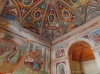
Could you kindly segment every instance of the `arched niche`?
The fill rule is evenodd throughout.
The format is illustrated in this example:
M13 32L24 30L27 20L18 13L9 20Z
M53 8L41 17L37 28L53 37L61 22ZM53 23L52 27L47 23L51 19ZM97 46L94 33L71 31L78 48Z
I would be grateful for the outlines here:
M70 45L68 50L66 51L68 51L67 54L69 60L69 64L70 72L72 74L88 74L90 72L94 72L93 69L93 68L89 67L88 67L86 71L85 67L86 69L86 64L90 66L91 66L91 64L93 63L96 65L92 65L94 68L95 66L94 71L96 67L96 69L98 69L95 59L92 48L93 46L93 44L89 44L85 39L85 41L83 40L79 40L77 41L73 41Z

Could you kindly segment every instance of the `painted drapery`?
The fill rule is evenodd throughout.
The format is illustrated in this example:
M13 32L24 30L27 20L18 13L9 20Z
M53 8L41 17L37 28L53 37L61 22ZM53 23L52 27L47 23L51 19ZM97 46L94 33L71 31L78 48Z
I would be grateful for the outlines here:
M29 42L25 39L11 32L11 33L6 31L2 29L0 29L0 74L8 74L6 73L13 74L34 74L32 73L37 74L50 74L50 69L46 70L48 69L45 69L51 67L49 66L50 62L50 55L47 55L48 53L50 54L50 51L41 45L37 44L39 45L32 43L31 42L30 46L28 46L29 44ZM29 51L26 50L30 49L29 50Z

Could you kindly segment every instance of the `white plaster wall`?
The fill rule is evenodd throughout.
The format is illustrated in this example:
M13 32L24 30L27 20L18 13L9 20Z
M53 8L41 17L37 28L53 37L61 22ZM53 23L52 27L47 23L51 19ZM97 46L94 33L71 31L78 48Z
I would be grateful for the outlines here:
M85 74L99 74L100 73L99 69L95 60L92 60L88 61L82 62L82 66Z
M100 71L100 48L96 48L98 49L94 51L94 54L98 67Z
M73 68L72 73L79 74L83 73L82 72L81 66L81 62L73 61L72 62L72 66Z

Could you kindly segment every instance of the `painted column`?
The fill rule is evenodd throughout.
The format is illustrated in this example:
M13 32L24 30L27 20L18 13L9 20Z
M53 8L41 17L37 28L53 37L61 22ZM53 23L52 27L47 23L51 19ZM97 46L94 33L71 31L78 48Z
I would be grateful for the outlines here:
M36 44L34 42L33 47L33 52L37 51L36 50Z
M32 41L33 40L28 40L30 39L27 40L28 44L27 52L31 51L30 50L30 48Z
M51 54L51 68L52 66L51 70L51 74L56 74L55 71L56 71L55 68L56 68L54 62L55 57L54 53L54 49L52 47Z
M46 50L44 48L43 46L42 51L43 52L42 55L44 59L43 62L44 62L42 70L45 72L45 68L46 62Z

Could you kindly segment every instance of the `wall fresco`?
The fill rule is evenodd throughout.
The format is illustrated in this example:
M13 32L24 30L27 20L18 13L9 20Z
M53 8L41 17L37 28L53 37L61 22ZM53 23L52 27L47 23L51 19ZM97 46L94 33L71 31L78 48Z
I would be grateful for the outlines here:
M65 49L63 48L59 48L61 49L57 49L55 50L56 54L56 58L62 57L65 56Z
M91 32L90 33L92 39L95 44L95 45L99 45L100 43L100 29L97 29Z
M65 62L63 62L55 64L57 65L57 73L55 74L66 74L66 67Z
M31 43L31 44L25 39L10 32L5 31L7 30L0 29L0 74L29 74L27 73L32 74L50 74L50 50L47 48L41 45L35 43ZM48 70L45 69L48 68Z
M6 31L1 29L0 33L1 31L0 38L0 72L6 74L4 73L9 73L10 71L10 73L14 72L17 66L21 60L23 56L24 55L25 55L27 48L27 42L23 39L17 36Z
M67 47L68 43L68 41L67 43L64 43L59 45L54 48L55 50L55 58L60 58L65 56L66 45Z

